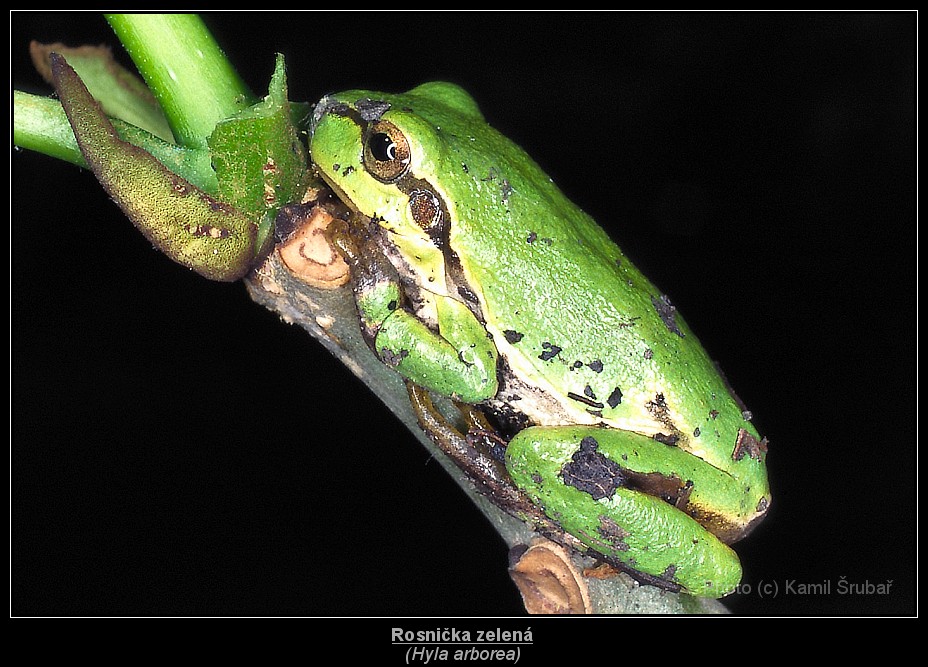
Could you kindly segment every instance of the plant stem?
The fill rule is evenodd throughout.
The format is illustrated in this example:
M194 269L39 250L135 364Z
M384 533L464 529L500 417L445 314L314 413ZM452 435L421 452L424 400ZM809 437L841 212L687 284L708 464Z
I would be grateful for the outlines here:
M33 95L19 91L14 91L13 102L13 139L16 146L36 151L81 166L86 166L65 113L58 101L50 98Z
M60 102L52 98L14 91L13 100L13 142L16 147L32 150L83 167L88 166L79 148L70 124ZM111 120L120 138L147 151L173 172L209 193L215 193L218 187L208 151L204 149L185 148L153 136L143 130L116 119Z
M232 66L199 16L192 14L109 14L106 18L162 107L178 143L188 147L203 148L216 123L235 114L255 101L254 96Z

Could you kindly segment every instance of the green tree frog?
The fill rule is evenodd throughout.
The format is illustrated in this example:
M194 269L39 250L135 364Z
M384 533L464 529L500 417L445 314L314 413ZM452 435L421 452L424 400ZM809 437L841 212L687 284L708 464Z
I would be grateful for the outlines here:
M348 220L330 228L329 238L349 262L362 329L374 353L406 379L423 427L497 504L571 546L658 584L699 596L722 597L739 584L742 566L729 544L749 533L771 504L765 465L767 446L712 361L667 297L644 277L592 218L567 199L525 152L487 124L474 100L458 86L438 81L399 95L357 90L325 97L314 107L309 148L318 173L352 212ZM454 399L468 426L457 429L431 406L426 391Z

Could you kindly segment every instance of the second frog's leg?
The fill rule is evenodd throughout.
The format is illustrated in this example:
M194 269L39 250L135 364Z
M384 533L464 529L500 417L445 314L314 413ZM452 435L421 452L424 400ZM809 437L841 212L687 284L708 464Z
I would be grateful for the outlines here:
M464 303L443 295L434 295L437 331L433 330L407 309L402 287L394 269L365 229L362 222L357 219L350 223L338 220L332 223L327 235L351 267L352 283L365 337L379 359L408 379L437 393L469 403L476 403L494 396L497 390L497 351L485 329Z

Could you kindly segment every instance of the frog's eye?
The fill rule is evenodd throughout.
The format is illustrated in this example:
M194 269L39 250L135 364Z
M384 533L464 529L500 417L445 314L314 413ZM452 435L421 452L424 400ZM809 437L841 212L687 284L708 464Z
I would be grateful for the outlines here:
M385 121L380 121L375 123L370 127L365 141L363 158L366 169L375 178L384 183L392 183L402 176L408 168L410 163L410 151L408 141L401 131L392 124Z

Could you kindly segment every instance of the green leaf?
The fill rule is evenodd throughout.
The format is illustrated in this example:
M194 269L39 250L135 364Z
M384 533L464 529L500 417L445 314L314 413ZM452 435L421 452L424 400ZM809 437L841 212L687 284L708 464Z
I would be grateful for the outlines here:
M68 47L60 43L44 44L32 41L29 48L34 65L46 81L53 83L49 58L52 52L62 54L109 117L117 118L138 127L167 142L174 143L174 138L167 121L157 101L141 79L115 61L109 48L105 46L92 46Z
M291 121L283 57L279 55L267 95L263 100L233 117L219 122L208 141L219 185L219 196L242 210L260 217L268 210L276 211L281 205L299 200L305 190L307 157L297 131Z
M63 56L52 54L50 60L55 86L84 158L104 188L140 231L160 250L176 261L213 280L232 281L243 277L250 269L255 258L257 228L251 218L228 204L218 200L169 170L149 153L121 139L101 108Z
M298 131L291 119L291 108L288 100L284 59L279 54L269 88L268 95L261 101L231 118L219 122L208 141L218 182L218 197L257 219L273 218L280 206L301 200L306 190L308 177L307 156Z

